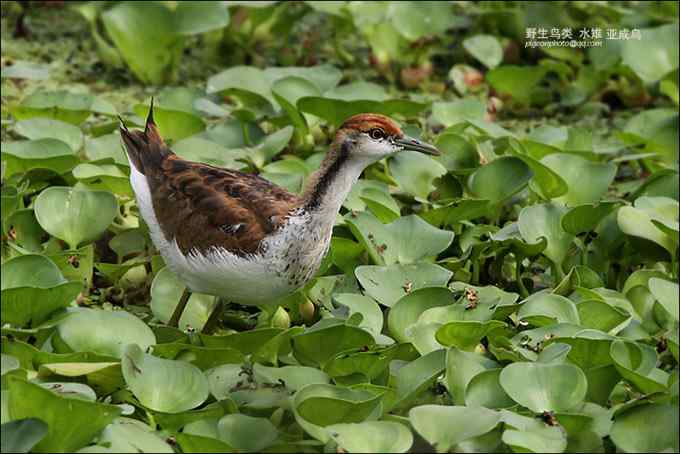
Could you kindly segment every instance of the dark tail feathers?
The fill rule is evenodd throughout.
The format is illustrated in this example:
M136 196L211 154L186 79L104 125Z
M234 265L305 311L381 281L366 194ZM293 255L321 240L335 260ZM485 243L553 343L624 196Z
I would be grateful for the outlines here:
M137 170L143 174L150 170L160 167L163 160L172 153L166 145L153 118L153 98L152 98L148 115L144 131L130 131L126 126L122 118L119 116L120 124L119 131L124 143L127 154L130 160Z

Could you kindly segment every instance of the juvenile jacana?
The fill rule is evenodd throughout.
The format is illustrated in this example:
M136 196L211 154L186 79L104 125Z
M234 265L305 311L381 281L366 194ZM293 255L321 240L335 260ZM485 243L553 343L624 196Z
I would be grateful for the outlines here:
M256 175L185 160L173 153L164 142L154 121L152 103L144 131L129 131L121 121L120 131L130 164L130 178L140 212L148 226L152 240L169 267L185 284L187 289L170 319L170 325L177 325L191 292L207 293L241 305L270 305L303 286L315 275L329 246L335 219L343 201L367 165L403 150L413 150L434 155L440 154L435 147L405 135L394 121L382 115L367 113L349 117L338 130L329 151L317 171L312 174L301 195L294 194ZM205 326L213 326L221 310L218 303Z

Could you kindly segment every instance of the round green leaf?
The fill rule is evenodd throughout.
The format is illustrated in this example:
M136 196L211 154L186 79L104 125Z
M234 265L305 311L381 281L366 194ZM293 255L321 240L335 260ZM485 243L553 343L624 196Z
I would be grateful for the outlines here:
M408 451L413 443L413 436L410 430L402 424L396 422L382 421L367 421L361 423L341 424L337 424L326 427L332 439L337 443L339 447L350 453L382 453L386 452L395 453L403 453Z
M367 294L382 304L389 307L394 306L399 299L415 290L427 287L441 287L446 285L452 273L445 269L433 264L419 263L408 265L393 265L385 267L375 266L361 266L356 268L355 275Z
M105 355L121 358L125 347L129 344L134 343L145 349L157 342L152 330L138 318L126 311L110 311L80 308L59 323L58 332L61 339L71 350L78 352L85 352L89 351Z
M674 317L675 321L678 321L679 317L679 284L666 280L653 277L649 281L649 289L660 304Z
M138 345L132 344L127 346L121 362L123 375L130 389L137 399L145 406L153 410L168 413L178 413L192 409L200 405L207 399L209 392L208 380L202 372L197 367L183 361L164 360L145 353Z
M54 236L65 241L73 250L83 243L93 241L106 231L118 213L118 205L116 199L110 192L98 191L92 191L80 188L60 187L51 187L41 192L35 201L35 215L42 228Z
M534 326L543 326L555 323L565 323L580 324L580 317L575 304L570 300L560 295L547 293L533 295L523 303L519 310L518 315L519 319L527 322Z
M395 338L398 342L410 342L410 336L407 332L408 327L415 324L421 314L427 310L434 307L445 306L453 303L453 295L449 289L440 287L433 287L414 290L410 293L403 296L393 305L388 313L388 327L390 335Z
M2 424L1 451L4 453L26 453L30 452L32 448L46 436L48 432L48 427L46 423L37 418L23 418Z
M537 413L541 413L545 411L567 411L574 408L584 401L588 385L586 377L582 370L576 366L570 364L550 363L538 363L518 362L506 366L500 374L500 384L509 396L518 403Z
M595 163L579 156L566 153L553 153L540 160L567 182L569 189L566 195L554 199L572 207L583 204L597 202L606 192L616 173L616 166L610 163L606 164Z
M32 140L47 138L51 138L60 140L68 145L75 152L79 150L82 144L83 139L83 135L80 129L72 124L53 119L38 117L20 121L15 126L16 132L22 136Z
M54 262L45 256L39 255L28 254L13 258L5 262L1 265L0 280L2 290L21 287L25 287L48 288L57 286L66 282L61 272Z
M468 186L471 193L476 197L489 200L493 202L499 202L513 195L521 190L533 176L531 169L520 159L512 156L505 156L494 160L476 170L468 179Z
M678 409L676 405L645 404L630 409L615 416L610 436L612 440L619 449L626 452L652 452L679 451L678 439L679 425Z
M5 173L8 176L18 172L26 172L33 169L48 169L59 174L65 173L72 169L78 162L78 158L73 150L65 143L60 140L49 138L44 138L36 140L5 142L2 143L1 153L3 162L7 162L7 169Z
M499 41L495 36L489 35L476 35L463 40L463 47L474 57L482 63L488 68L493 68L499 65L503 58L503 50Z
M493 409L506 408L512 407L515 403L507 394L500 385L499 377L502 370L501 368L484 370L473 376L467 385L465 393L465 405L472 407L484 407Z
M563 206L555 204L549 203L528 206L522 209L519 215L518 223L520 232L525 241L529 243L538 243L543 236L547 241L547 246L543 253L558 266L562 264L572 243L574 236L564 231L561 224L561 219L566 210Z
M422 405L411 409L408 414L410 422L417 432L440 452L447 452L463 441L482 435L490 431L500 422L501 416L499 412L480 407L449 406L437 405Z
M218 431L219 439L238 450L248 452L260 452L265 448L271 445L278 437L278 432L275 426L266 418L261 418L249 416L241 414L230 414L222 417L218 423Z

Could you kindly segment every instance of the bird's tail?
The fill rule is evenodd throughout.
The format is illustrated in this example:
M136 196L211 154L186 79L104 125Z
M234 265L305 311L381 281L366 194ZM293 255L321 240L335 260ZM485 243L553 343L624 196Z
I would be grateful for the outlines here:
M127 155L132 165L140 172L145 175L148 170L160 167L163 160L172 153L166 145L153 118L153 98L152 98L148 115L144 131L130 131L126 126L123 120L119 116L120 124L120 134L126 149Z

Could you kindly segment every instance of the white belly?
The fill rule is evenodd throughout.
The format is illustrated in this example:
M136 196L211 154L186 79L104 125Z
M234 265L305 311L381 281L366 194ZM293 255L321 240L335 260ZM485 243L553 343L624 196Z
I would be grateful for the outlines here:
M205 293L222 297L227 301L247 305L257 305L276 304L278 300L303 286L314 276L328 248L332 227L320 229L310 229L308 220L300 218L289 221L288 225L268 239L264 253L243 257L238 256L222 248L215 248L205 254L195 251L185 256L174 239L170 242L166 239L157 222L146 178L130 164L131 173L130 180L137 199L140 212L149 227L152 240L162 255L167 265L186 285L192 292ZM291 258L295 259L291 265Z

